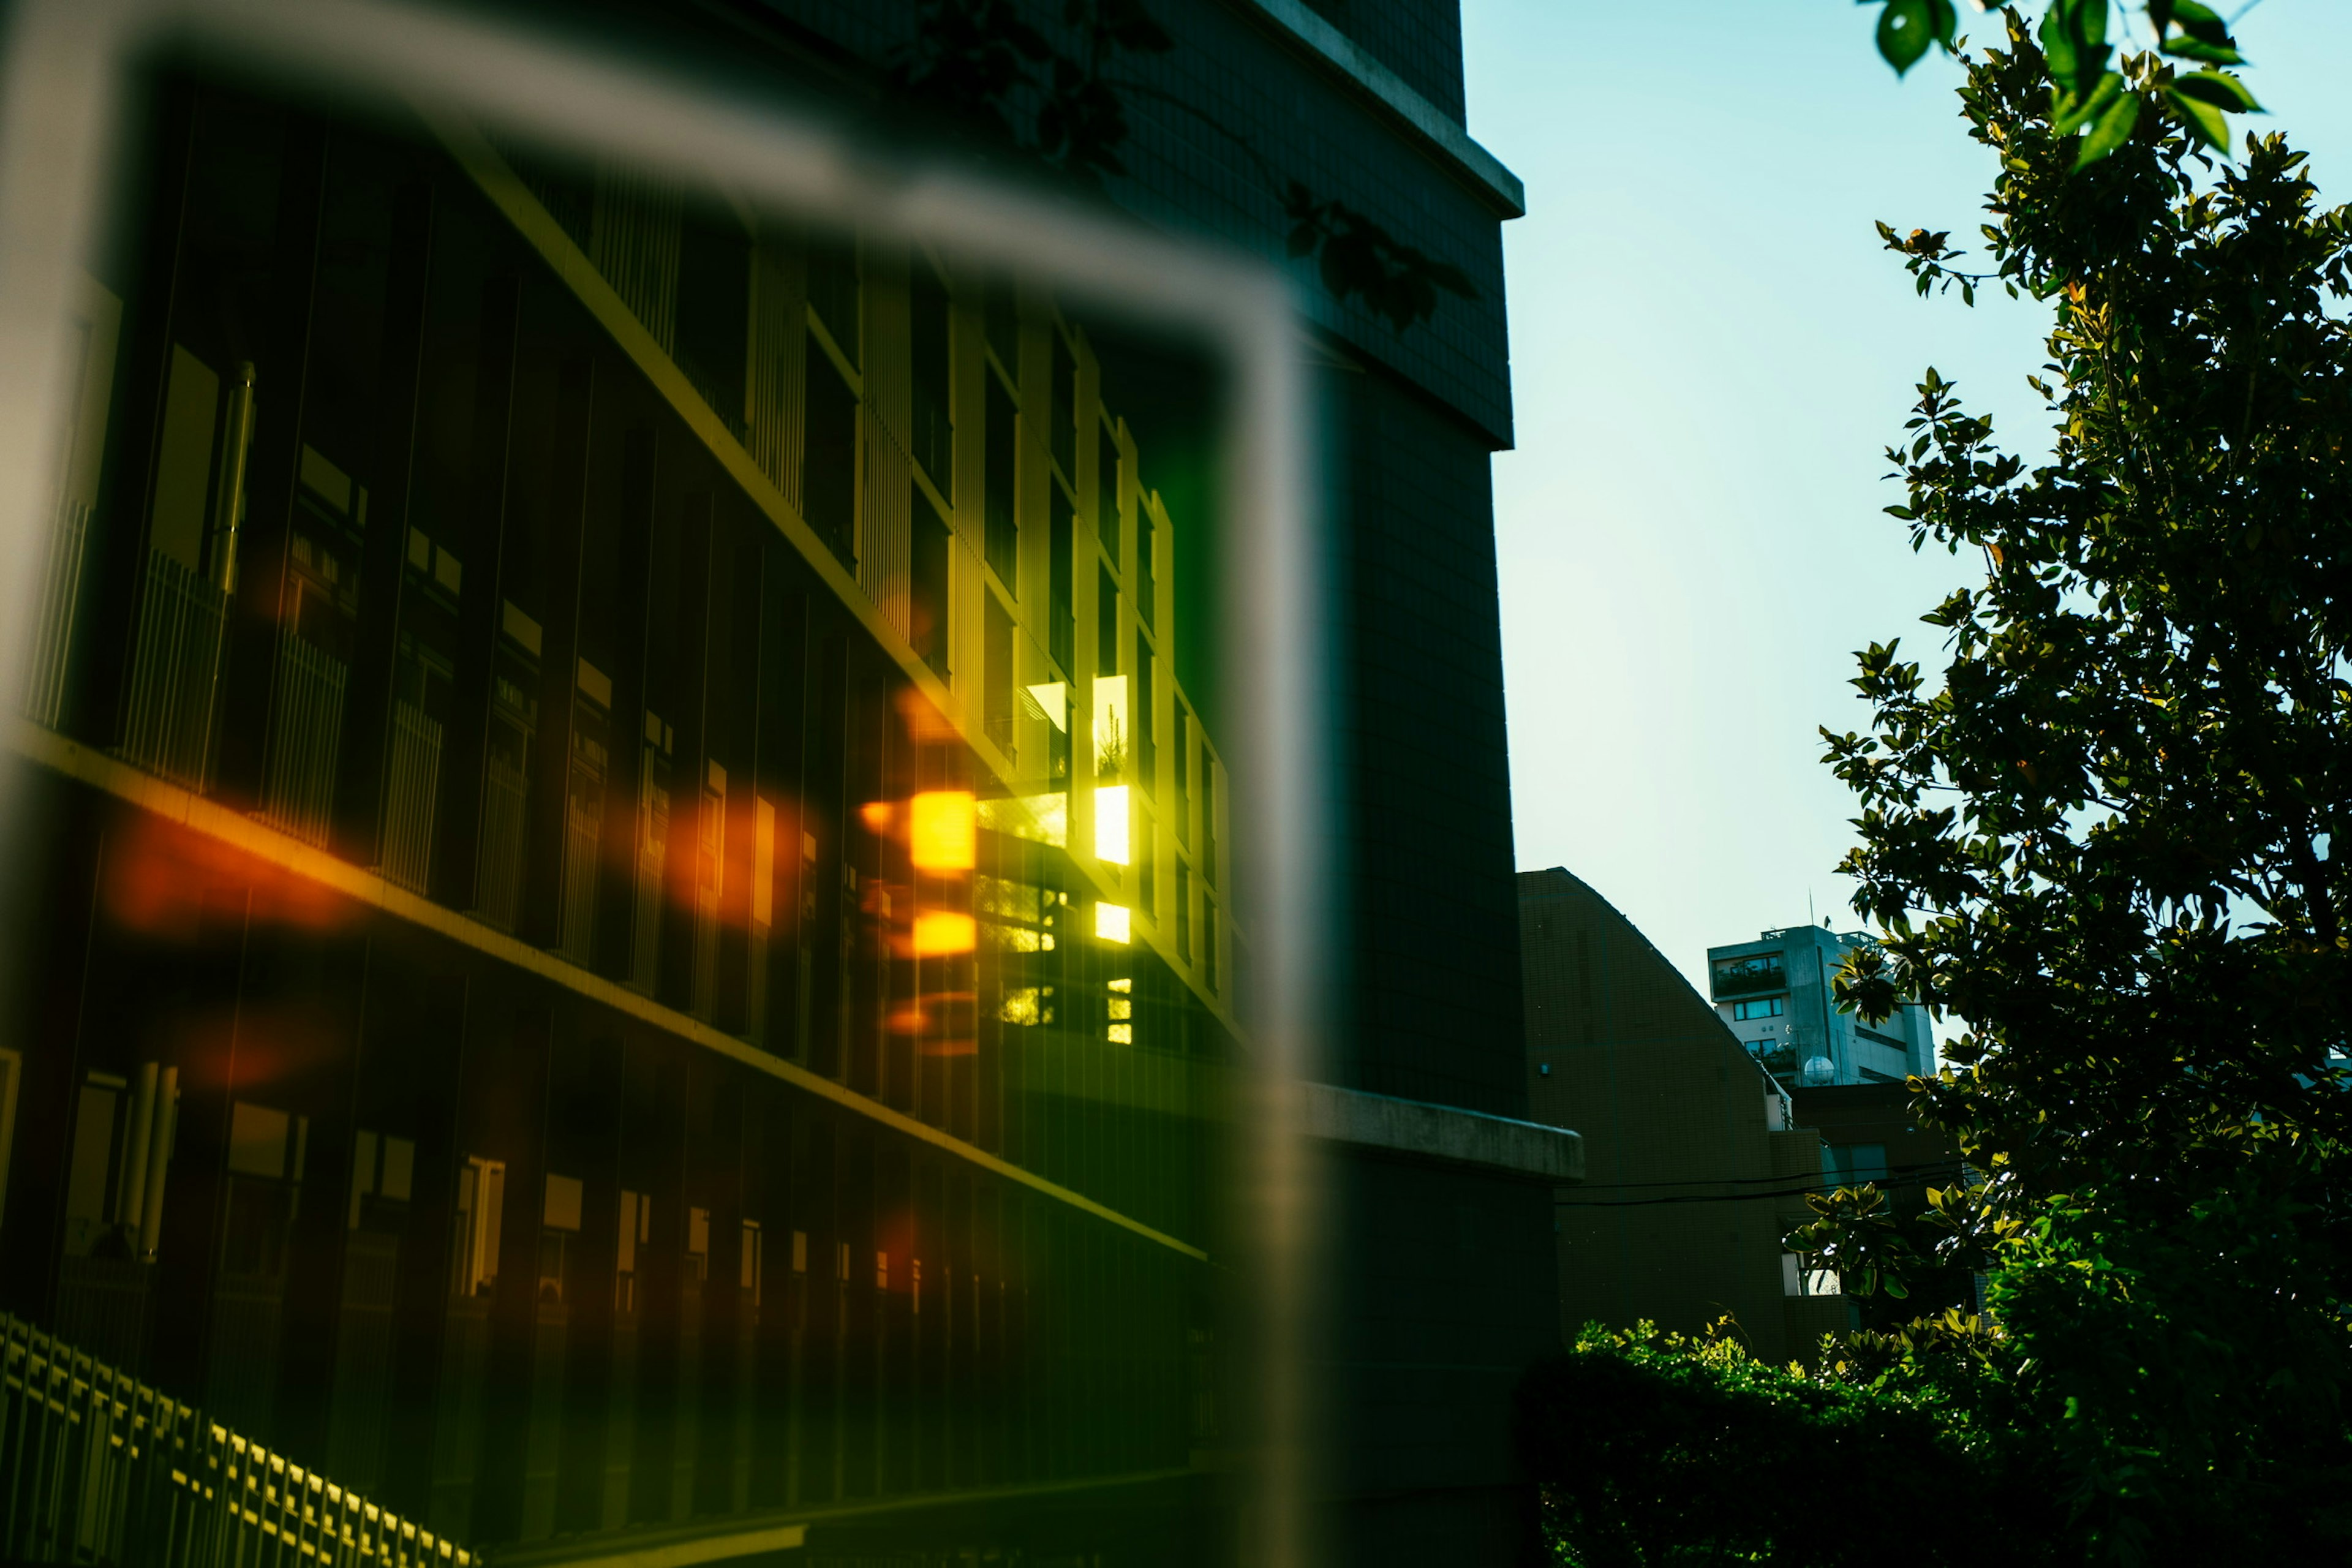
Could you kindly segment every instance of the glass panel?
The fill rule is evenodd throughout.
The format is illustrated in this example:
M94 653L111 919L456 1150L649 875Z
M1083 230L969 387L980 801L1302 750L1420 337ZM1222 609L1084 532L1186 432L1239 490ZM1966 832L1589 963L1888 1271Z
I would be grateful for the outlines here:
M1717 960L1713 966L1713 986L1715 995L1719 998L1764 991L1785 990L1787 986L1786 970L1782 955L1776 953Z
M1267 476L1284 466L1242 449L1239 345L1291 340L1216 314L1252 289L1161 289L1185 256L1137 275L1151 314L1034 236L910 229L890 178L854 161L819 198L786 156L630 156L626 121L592 146L481 105L398 91L342 100L170 59L141 67L104 229L69 307L77 399L39 519L7 851L24 908L59 911L38 968L7 985L5 1102L26 1097L13 1178L56 1195L33 1242L58 1283L49 1333L352 1496L360 1521L476 1554L565 1536L583 1556L627 1554L656 1526L703 1556L833 1542L834 1559L1195 1562L1239 1538L1257 1451L1266 1205L1237 1203L1245 1170L1288 1134L1254 1119L1258 1049L1222 982L1253 912L1220 897L1217 756L1249 753L1250 689L1213 690L1174 637L1224 642L1225 584L1166 576L1183 532L1238 570L1290 520L1221 494L1146 523L1130 557L1140 617L1121 616L1119 479L1161 440L1208 472ZM212 1506L170 1476L72 1507ZM1103 412L1125 378L1133 424Z

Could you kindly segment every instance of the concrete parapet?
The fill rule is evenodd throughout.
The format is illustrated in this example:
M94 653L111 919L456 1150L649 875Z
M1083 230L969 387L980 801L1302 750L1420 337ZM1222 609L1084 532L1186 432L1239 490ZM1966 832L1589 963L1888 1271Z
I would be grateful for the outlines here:
M1572 1131L1422 1101L1364 1092L1330 1084L1301 1083L1298 1101L1304 1132L1318 1140L1558 1184L1580 1183L1585 1175L1582 1140Z

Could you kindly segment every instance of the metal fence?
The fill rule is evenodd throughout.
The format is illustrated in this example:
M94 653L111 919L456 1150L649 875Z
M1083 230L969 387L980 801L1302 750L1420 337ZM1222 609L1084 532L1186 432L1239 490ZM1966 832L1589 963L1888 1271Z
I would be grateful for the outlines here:
M390 773L387 783L382 859L384 875L415 893L425 893L428 889L444 727L405 699L395 701Z
M207 1419L205 1415L5 1314L0 1314L0 1561L138 1565L144 1568L467 1568L481 1559Z
M42 563L30 650L21 704L22 710L37 723L55 729L63 708L66 667L71 644L91 507L87 503L61 496L57 501Z
M333 821L334 795L348 670L342 662L303 638L290 626L278 628L278 665L265 793L265 818L273 826L321 847L328 844Z
M167 553L158 550L150 554L122 752L131 761L200 794L210 790L215 702L228 602L228 595Z

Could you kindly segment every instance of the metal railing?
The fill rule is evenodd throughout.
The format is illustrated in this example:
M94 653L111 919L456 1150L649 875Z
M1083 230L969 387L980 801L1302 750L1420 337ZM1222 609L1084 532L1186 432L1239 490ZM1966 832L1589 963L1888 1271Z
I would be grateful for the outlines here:
M516 929L521 910L529 805L527 771L503 757L494 754L488 761L481 816L478 886L476 916L509 933Z
M669 813L667 790L652 781L659 756L650 746L646 750L637 812L638 835L629 984L648 994L654 990L657 971Z
M158 550L150 555L121 752L128 759L201 795L211 787L215 696L226 619L227 595L169 555Z
M58 499L42 563L30 651L20 707L26 715L44 727L56 728L62 710L66 671L79 596L91 507L68 497Z
M264 816L271 825L321 847L328 843L332 825L335 787L348 671L344 663L303 638L291 626L281 626L278 636L278 669L267 774Z
M384 875L411 891L423 894L428 887L444 728L413 704L402 699L395 702L382 854Z
M604 800L605 747L578 734L575 730L565 805L565 834L561 892L560 950L566 958L584 966L593 963L598 879Z
M468 1568L481 1559L207 1419L202 1413L8 1315L0 1314L0 1559L15 1562L139 1565L142 1568Z

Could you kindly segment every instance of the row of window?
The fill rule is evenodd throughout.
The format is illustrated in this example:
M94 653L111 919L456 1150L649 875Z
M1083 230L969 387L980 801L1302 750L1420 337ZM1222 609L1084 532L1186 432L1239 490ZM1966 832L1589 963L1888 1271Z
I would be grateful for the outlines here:
M1194 928L1213 929L1214 904L1203 902L1196 919L1192 886L1213 887L1217 872L1218 760L1187 700L1171 679L1160 605L1169 525L1162 500L1136 480L1121 483L1136 466L1131 437L1088 391L1097 374L1087 340L1055 320L1042 323L1045 373L1024 398L1019 309L1010 289L981 280L959 292L931 257L918 251L907 258L913 489L908 585L909 642L951 689L979 689L979 729L1021 788L1063 793L1094 781L1099 863L1124 909L1162 921L1160 870L1171 866L1176 883L1171 935L1179 964L1194 963ZM1046 500L1042 605L1024 594L1022 493L1016 485L1024 449L1038 460ZM978 553L958 550L959 440L976 422L980 451ZM863 394L820 310L812 305L812 376L831 363L853 405ZM834 253L828 310L855 310L861 273L855 247ZM1094 585L1096 622L1091 671L1079 668L1076 632L1079 584ZM977 681L959 654L958 607L978 602ZM1079 437L1092 432L1093 506L1081 507ZM959 344L977 360L978 397L954 375ZM1073 767L1073 739L1091 736L1092 767ZM957 560L971 562L976 593L959 589ZM1202 980L1217 960L1213 944L1202 942ZM1043 426L1045 438L1024 447L1019 433ZM1158 832L1164 816L1173 843ZM1033 636L1042 617L1044 647Z
M664 634L736 616L738 642L793 641L792 582L767 581L757 519L698 467L695 441L589 349L544 289L504 276L496 234L468 235L465 204L381 147L336 137L320 155L320 224L340 241L314 273L321 307L306 347L289 528L255 527L256 458L285 463L286 409L266 395L273 373L219 346L267 335L273 238L259 223L200 222L175 260L175 324L151 479L150 542L117 743L128 757L199 792L253 797L266 819L314 843L368 856L392 879L518 932L527 922L534 799L565 773L560 905L550 946L594 965L614 915L598 908L600 846L635 838L638 889L608 894L645 905L621 969L641 989L660 989L660 937L648 901L679 860L694 863L700 928L723 921L730 818L740 811L754 846L774 845L782 804L753 779L744 735L776 695L729 668L717 626L698 648ZM1128 821L1096 824L1106 902L1134 912L1206 991L1221 985L1219 764L1181 692L1161 697L1151 640L1157 498L1139 496L1134 657L1120 658L1119 525L1086 542L1070 500L1076 439L1055 438L1053 583L1081 546L1097 563L1106 626L1091 677L1034 658L1008 580L985 584L985 729L1003 752L1050 754L1049 793L1070 794L1069 740L1091 730L1097 785L1057 813L1108 805ZM714 386L715 333L743 331L747 309L712 310L705 295L751 262L709 222L603 185L572 219L701 392L758 424L760 374ZM811 352L799 489L858 471L855 386L845 450L825 435L823 364L869 353L859 250L814 239L799 247ZM383 551L382 437L367 387L385 374L404 254L424 295L414 461L393 490L397 552ZM213 96L194 118L191 184L219 195L278 129L252 106ZM60 507L48 616L59 651L91 617L77 556L88 549L89 504ZM978 310L990 397L1009 406L1021 331L1008 292L994 289ZM674 307L630 269L642 232L666 211L677 226ZM92 284L86 387L103 413L119 304ZM944 354L956 306L926 257L910 267L936 330L915 332L918 366ZM1078 341L1049 321L1039 331L1072 410L1049 428L1077 427ZM1102 438L1096 516L1118 519L1118 430L1088 412ZM752 847L753 905L772 911L792 863ZM918 532L914 577L944 577L945 535ZM53 679L30 705L46 722L65 722L65 682ZM502 497L483 487L485 442L511 454ZM685 757L673 715L700 700L702 712ZM584 483L560 473L564 445L587 448ZM267 645L239 626L240 609L277 620ZM709 710L725 697L752 707L730 727ZM1176 726L1163 777L1159 716L1165 705ZM458 788L474 756L487 773L483 795ZM1021 532L1009 507L991 505L999 534ZM1011 487L1007 459L986 464L991 489ZM711 1016L710 985L695 984L689 1010ZM1045 744L1014 745L1016 714ZM562 509L584 502L583 524L567 533ZM989 424L1010 443L1018 408ZM501 408L478 406L491 385L506 387ZM389 703L377 684L389 633ZM673 859L674 817L693 841ZM727 581L757 586L728 605ZM929 449L952 452L952 420ZM803 829L820 857L830 835Z

